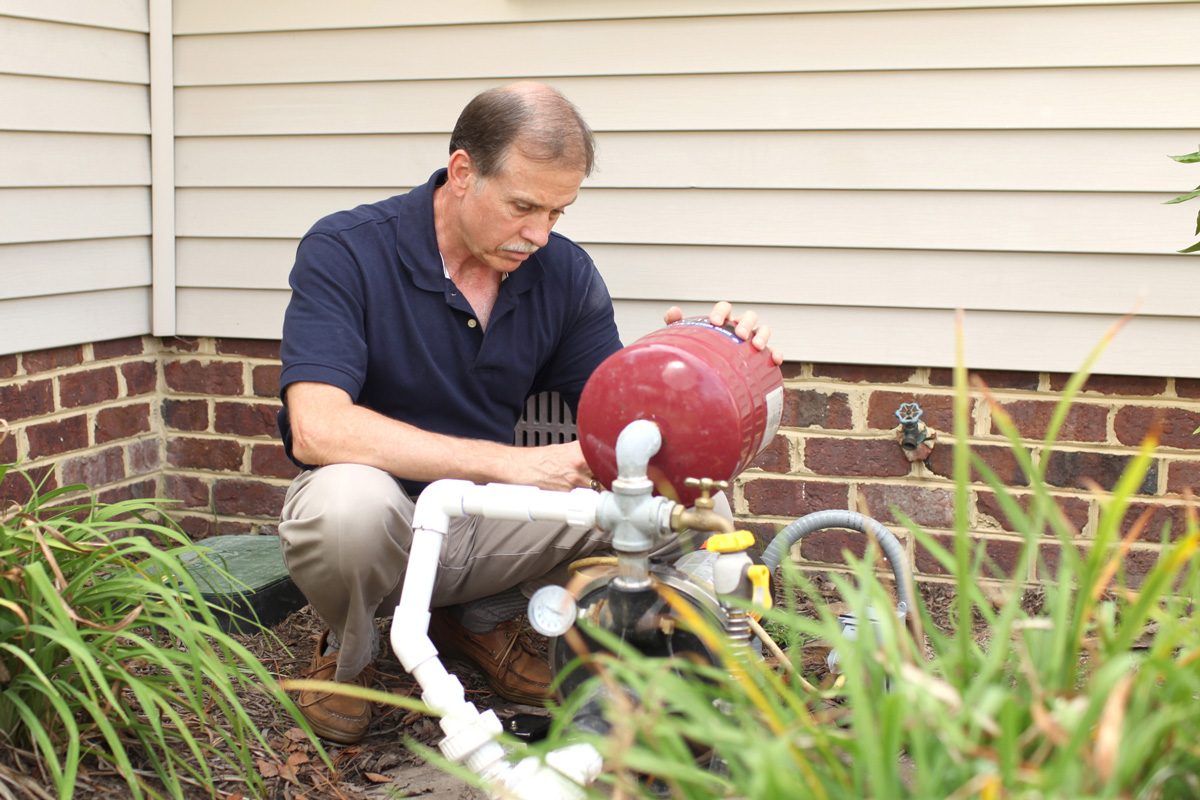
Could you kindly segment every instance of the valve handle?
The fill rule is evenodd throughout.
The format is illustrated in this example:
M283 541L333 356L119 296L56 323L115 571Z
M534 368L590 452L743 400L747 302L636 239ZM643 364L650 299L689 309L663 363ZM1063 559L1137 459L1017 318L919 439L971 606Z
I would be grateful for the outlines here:
M749 566L746 573L752 587L751 602L765 610L771 609L773 602L770 586L771 573L767 566L760 564Z
M716 480L709 478L690 478L685 478L684 485L690 488L699 488L701 495L694 503L696 508L712 510L714 506L714 502L711 496L714 491L725 491L729 486L728 481Z

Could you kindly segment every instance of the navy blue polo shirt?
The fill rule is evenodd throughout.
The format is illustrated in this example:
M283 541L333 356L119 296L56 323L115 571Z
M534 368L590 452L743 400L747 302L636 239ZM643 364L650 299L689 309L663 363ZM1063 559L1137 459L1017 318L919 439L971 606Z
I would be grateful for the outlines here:
M281 349L281 396L293 382L312 381L342 387L357 404L434 433L509 443L529 395L548 390L559 391L574 410L585 382L598 363L621 347L606 286L589 256L566 237L552 233L548 242L502 282L485 332L478 324L472 308L445 273L437 245L433 214L433 192L447 178L444 168L412 192L324 217L301 240L290 279L292 294L285 316ZM279 418L286 449L291 458L291 435L285 407ZM425 484L403 480L406 489L415 496Z

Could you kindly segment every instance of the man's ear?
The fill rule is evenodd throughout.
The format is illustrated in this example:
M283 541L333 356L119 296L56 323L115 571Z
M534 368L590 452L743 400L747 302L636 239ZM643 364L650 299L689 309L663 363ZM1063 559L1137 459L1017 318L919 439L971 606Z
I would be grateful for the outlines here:
M475 166L469 154L464 149L458 149L451 154L449 158L447 184L456 195L460 195L473 187L477 176Z

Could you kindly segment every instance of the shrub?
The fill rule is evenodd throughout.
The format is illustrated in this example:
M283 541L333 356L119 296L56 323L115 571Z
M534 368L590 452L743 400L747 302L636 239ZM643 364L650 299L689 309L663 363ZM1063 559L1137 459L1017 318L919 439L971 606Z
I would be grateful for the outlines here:
M61 799L72 797L82 762L113 769L136 796L195 796L195 786L212 795L215 775L237 774L255 797L263 794L251 750L274 754L239 702L237 692L266 691L304 727L294 706L255 657L221 629L180 559L189 553L220 572L196 545L160 518L156 502L139 500L106 504L91 499L73 500L85 487L72 486L34 495L23 507L12 507L0 513L0 740L8 746L9 758L26 751ZM0 465L0 480L29 478Z

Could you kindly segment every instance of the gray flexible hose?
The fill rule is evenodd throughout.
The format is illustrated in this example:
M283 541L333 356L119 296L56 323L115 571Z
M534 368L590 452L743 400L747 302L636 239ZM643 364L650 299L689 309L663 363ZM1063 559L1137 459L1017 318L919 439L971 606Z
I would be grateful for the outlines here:
M906 557L903 546L893 533L878 521L856 512L835 509L816 512L804 516L789 524L776 535L762 555L763 562L773 572L796 542L811 533L830 528L838 528L855 530L872 535L879 544L891 567L896 580L897 599L909 610L913 609L905 563Z

